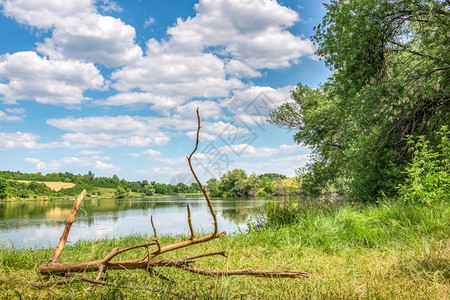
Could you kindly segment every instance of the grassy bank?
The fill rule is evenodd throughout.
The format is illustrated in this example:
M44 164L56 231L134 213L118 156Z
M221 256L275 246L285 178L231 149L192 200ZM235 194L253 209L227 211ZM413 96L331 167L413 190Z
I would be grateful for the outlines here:
M269 208L265 226L256 226L249 234L241 234L216 240L206 244L197 245L168 254L165 258L186 257L201 253L227 250L230 258L215 257L199 259L198 267L214 269L280 269L304 271L311 274L311 280L281 279L270 279L247 277L234 277L212 278L170 269L158 269L170 282L137 270L109 272L107 278L116 285L105 287L93 287L87 283L75 282L66 285L37 289L27 288L27 282L44 280L38 273L40 264L51 257L53 249L33 250L2 249L0 253L1 264L0 277L16 279L0 284L0 298L105 299L158 299L177 298L165 292L171 291L190 298L213 299L389 299L397 298L404 299L448 299L450 278L450 212L447 204L428 206L402 206L386 203L376 206L361 207L346 205L318 207L306 204ZM104 256L114 247L123 247L144 241L145 237L133 236L118 240L81 241L65 249L60 262L71 262L97 259ZM144 250L122 255L118 259L142 257L147 253ZM160 243L165 244L182 239L182 237L163 237ZM152 288L159 288L163 291L154 292Z

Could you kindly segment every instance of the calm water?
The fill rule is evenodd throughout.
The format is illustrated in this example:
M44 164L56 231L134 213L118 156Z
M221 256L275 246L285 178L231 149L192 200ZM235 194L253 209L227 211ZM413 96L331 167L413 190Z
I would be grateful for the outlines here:
M94 239L105 237L118 237L133 234L146 234L153 235L150 219L152 214L158 234L189 234L186 205L189 204L191 210L193 226L196 231L212 232L213 228L212 218L209 213L204 197L192 197L190 198L132 199L85 199L81 206L87 213L87 218L82 210L78 210L77 221L72 225L67 244L74 243L79 240ZM55 247L58 243L68 217L73 206L73 201L62 200L21 203L0 203L0 240L3 245L12 245L17 248L26 248ZM219 227L219 231L225 231L229 234L237 231L241 228L245 229L245 222L271 200L257 199L212 199L212 203L217 215Z

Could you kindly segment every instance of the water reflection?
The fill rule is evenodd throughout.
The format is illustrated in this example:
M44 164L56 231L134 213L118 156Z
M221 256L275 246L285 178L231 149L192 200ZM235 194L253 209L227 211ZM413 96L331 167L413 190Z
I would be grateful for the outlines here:
M85 199L80 207L87 212L87 217L83 218L83 211L79 212L77 216L78 220L72 227L68 242L75 242L80 239L96 239L104 237L117 237L132 234L152 234L150 218L152 214L159 234L187 234L188 230L186 204L190 205L194 229L198 231L208 232L213 230L213 222L203 197L193 197L191 198L132 199ZM73 206L73 201L59 201L40 201L25 203L0 203L0 239L4 244L13 245L19 248L56 246L66 220ZM237 231L239 227L245 226L246 221L265 204L270 200L263 199L211 199L218 218L219 230L224 230L230 233Z

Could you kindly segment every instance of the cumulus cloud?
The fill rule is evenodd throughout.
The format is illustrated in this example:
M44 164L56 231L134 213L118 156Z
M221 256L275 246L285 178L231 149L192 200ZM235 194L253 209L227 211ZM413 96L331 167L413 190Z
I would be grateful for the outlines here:
M136 60L142 55L142 50L138 45L134 44L135 34L135 29L131 26L126 24L122 21L113 17L90 13L91 14L79 14L74 16L66 17L63 22L57 25L54 30L51 38L46 38L44 43L38 44L37 49L38 51L51 57L60 59L64 58L88 61L103 64L110 67L123 65Z
M91 89L98 90L104 88L104 80L98 69L91 63L87 63L79 61L65 60L52 60L40 57L36 52L30 51L13 53L0 56L0 78L5 78L9 81L6 83L0 83L0 99L7 103L14 103L19 100L30 100L35 99L37 102L51 104L78 104L90 98L83 96L84 91Z
M235 145L231 145L222 147L218 149L218 152L227 154L230 153L238 154L239 156L248 157L269 157L275 154L279 153L279 150L275 148L265 147L258 147L258 148L248 144L237 144Z
M97 169L101 171L117 170L121 169L112 164L106 163L100 160L96 160L94 157L90 158L84 157L85 158L73 157L64 157L58 160L52 160L49 162L45 162L37 158L26 157L25 161L35 166L36 170L43 171L51 171L55 172L75 166L80 167L87 167Z
M159 151L157 151L152 149L148 149L138 153L129 153L127 154L135 158L145 156L151 158L153 158L161 156L162 153Z
M45 39L45 43L38 43L37 51L49 56L54 59L72 59L104 64L108 66L119 66L134 61L142 55L142 49L134 43L135 35L135 29L119 19L99 14L93 0L79 0L57 1L40 0L36 1L18 0L0 0L3 10L3 14L14 19L18 22L42 29L52 29L52 36ZM99 3L99 9L105 12L116 11L120 12L121 8L114 1L104 0Z
M9 115L4 112L0 110L0 121L7 121L5 122L14 121L18 121L22 120L22 118L21 116L13 115Z
M279 146L279 149L284 153L290 153L304 151L310 151L310 150L306 145L300 144L293 144L291 145L283 144Z
M79 147L98 147L102 146L113 147L126 146L143 147L152 144L160 145L167 143L170 139L167 135L159 130L157 126L151 122L151 118L136 117L128 116L119 116L115 117L97 117L75 118L48 119L46 124L68 131L72 131L75 133L67 133L62 136L62 140L75 144Z
M167 30L171 37L170 43L179 51L196 51L207 48L215 47L217 52L222 55L229 55L243 62L254 69L287 67L297 62L301 56L310 55L316 51L312 41L294 35L286 29L301 19L296 12L279 4L273 0L202 0L195 5L196 16L184 20L178 19L176 25Z
M100 170L100 171L111 170L117 170L121 169L117 167L112 164L107 163L97 160L95 163L95 164L94 168Z
M150 49L147 53L147 57L143 57L134 64L125 66L113 73L111 77L114 81L113 87L122 92L126 92L136 89L146 92L151 92L158 95L184 99L186 101L194 97L202 98L221 97L228 97L231 90L244 87L243 83L239 80L234 78L227 78L224 68L224 63L221 59L214 55L209 53L197 53L188 55L183 53L168 53L152 48L159 42L154 41L149 45Z
M27 157L26 159L25 157L25 161L34 165L37 170L44 171L59 171L61 167L61 163L58 161L52 161L49 163L45 163L40 160L35 158L31 158Z
M139 104L151 104L152 110L158 112L162 114L168 114L170 110L184 103L188 99L181 95L174 97L162 95L157 95L153 93L145 92L123 92L109 97L106 99L97 101L97 103L101 105L116 106L133 106Z
M236 0L202 0L195 6L196 16L184 20L178 19L176 24L168 29L169 39L158 41L151 38L147 43L146 55L112 73L113 87L122 93L109 98L102 104L113 105L123 105L141 103L150 103L155 105L151 108L160 111L158 104L167 103L165 109L170 109L185 103L194 98L223 98L230 97L234 91L245 90L246 86L239 78L261 77L260 69L273 69L290 66L304 56L312 55L315 50L312 41L291 34L287 29L300 19L296 12L271 0L240 1ZM168 97L171 101L163 102L164 97ZM140 93L132 92L139 89Z
M0 132L0 150L6 150L18 148L33 149L43 149L61 147L66 147L70 145L67 143L54 142L48 143L38 143L37 141L40 137L36 135L29 133L23 133L19 131L14 133L4 132Z
M241 119L244 123L252 125L265 123L268 115L270 112L278 107L283 103L291 100L291 91L295 88L292 86L287 86L276 89L265 86L254 86L236 91L232 97L225 100L220 104L226 108Z
M14 18L17 22L39 28L47 29L59 24L63 23L65 18L71 16L81 13L93 13L95 9L92 4L92 0L70 0L62 1L40 0L35 1L17 0L0 0L0 4L2 7L3 14L9 17Z

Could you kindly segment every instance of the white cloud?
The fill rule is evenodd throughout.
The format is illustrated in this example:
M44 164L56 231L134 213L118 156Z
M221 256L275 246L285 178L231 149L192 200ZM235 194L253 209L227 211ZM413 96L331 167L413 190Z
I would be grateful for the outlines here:
M48 171L58 171L69 168L72 166L83 167L90 167L101 171L112 170L117 170L121 169L111 164L105 163L100 160L95 160L95 158L65 157L59 160L52 160L47 163L40 160L41 159L27 157L25 160L27 162L34 165L37 170Z
M36 169L42 171L59 171L61 167L61 162L57 161L52 161L49 163L45 163L40 160L35 158L31 158L27 157L26 159L25 157L25 161L29 163L34 164Z
M233 60L228 61L225 66L225 70L227 74L238 77L244 77L249 78L258 77L262 76L262 74L244 63L236 59L231 59Z
M15 115L9 115L4 112L0 110L0 121L7 121L5 122L14 121L18 121L22 120L22 117Z
M129 155L136 158L140 157L145 156L152 158L158 157L161 156L162 153L159 151L157 151L152 149L148 149L138 153L128 153L128 155Z
M55 27L51 38L46 38L44 43L38 44L37 50L51 57L60 59L64 58L89 61L103 64L107 66L119 66L136 60L142 56L142 50L138 45L134 44L135 34L135 29L131 26L126 24L122 21L113 17L90 13L91 14L80 14L67 17Z
M144 155L152 157L159 156L161 155L161 152L159 151L154 150L150 149L148 149L144 151L143 152Z
M28 133L24 133L20 132L12 133L0 132L0 149L4 150L8 149L19 148L29 148L27 149L33 148L37 145L36 141L39 137L35 135Z
M80 155L84 155L88 156L97 155L103 153L103 151L97 150L83 150L78 153Z
M4 110L12 114L15 114L24 116L26 112L27 111L23 108L8 108Z
M227 123L220 121L212 123L213 122L202 122L202 127L200 131L200 140L215 140L220 137L225 139L236 136L243 135L250 131L246 128L239 127L229 123ZM191 131L186 132L186 136L187 136L194 140L197 134L197 130L196 126L191 129L196 129Z
M146 19L143 26L146 27L148 27L152 25L155 21L156 20L152 17L150 17Z
M276 89L265 86L253 86L240 90L236 91L232 97L223 101L221 105L226 108L240 118L244 122L247 124L261 124L265 123L269 113L278 107L283 103L291 100L291 91L295 88L292 86L287 86Z
M279 5L275 0L201 0L195 7L197 13L195 17L184 20L178 19L176 25L167 30L171 37L170 43L179 51L196 51L207 48L216 47L216 51L222 55L230 55L255 69L287 67L296 62L302 56L314 54L315 48L312 41L295 36L286 29L301 19L296 12L286 7Z
M221 107L217 102L213 101L192 101L184 105L176 107L175 111L178 117L185 119L197 119L195 112L198 107L201 114L201 118L204 120L208 119L212 119L217 120L222 116L221 111Z
M96 102L101 105L118 106L132 106L138 104L152 104L152 110L162 113L168 114L169 110L180 105L186 101L186 98L183 96L172 97L161 95L155 95L154 93L136 92L124 92L111 96L104 100Z
M2 10L3 14L14 19L18 22L39 28L47 28L47 29L64 22L64 18L81 13L91 13L95 11L95 9L92 4L92 0L70 0L60 1L38 0L31 1L23 0L0 0L0 5L2 5Z
M243 157L269 157L275 154L279 153L279 150L275 148L265 147L259 147L257 148L251 145L247 144L237 144L235 145L225 146L218 149L218 152L227 154L230 153L234 153L239 155Z
M118 12L122 12L123 10L116 2L108 0L102 0L97 2L101 11L106 12L111 12L113 11Z
M0 78L7 78L9 83L0 83L0 99L7 103L14 103L18 100L34 100L41 103L54 104L77 104L90 99L82 95L87 89L102 89L104 85L104 81L98 69L91 63L67 60L66 61L54 60L39 57L35 52L30 51L13 53L0 56Z
M33 149L43 149L61 147L66 147L70 145L67 143L52 142L50 143L37 143L37 141L40 137L36 135L29 133L23 133L19 131L18 132L12 133L4 132L0 132L0 150L5 150L18 148Z
M96 117L76 118L48 119L47 124L63 130L76 132L74 133L67 133L62 136L63 140L80 147L96 147L105 146L109 147L130 146L143 147L152 144L160 145L167 143L170 139L167 135L159 130L157 125L153 124L152 119L150 118L126 116L119 116L115 117Z
M128 92L134 89L138 89L144 92L150 92L156 96L164 96L174 98L181 98L186 101L194 97L204 98L219 97L228 97L231 90L243 87L243 83L239 80L234 78L227 78L224 68L224 62L215 55L208 53L185 54L181 53L171 53L165 49L157 49L161 46L154 40L149 43L149 49L147 52L147 56L142 58L133 64L128 65L113 73L110 77L115 81L113 87L122 92Z
M105 163L101 161L97 160L95 163L95 164L94 168L102 171L109 170L118 170L120 169L112 164Z
M93 0L76 0L58 1L38 0L32 1L28 0L0 0L3 7L3 13L21 23L43 29L53 29L52 36L45 39L44 43L37 43L37 50L53 59L72 59L104 64L108 66L119 66L134 61L142 55L142 49L134 43L135 35L135 29L119 19L98 14ZM120 13L121 9L114 1L104 0L99 3L99 9L105 12L116 11Z
M293 144L291 145L283 144L279 146L279 149L284 153L290 153L302 151L310 151L310 150L306 145L300 144Z

